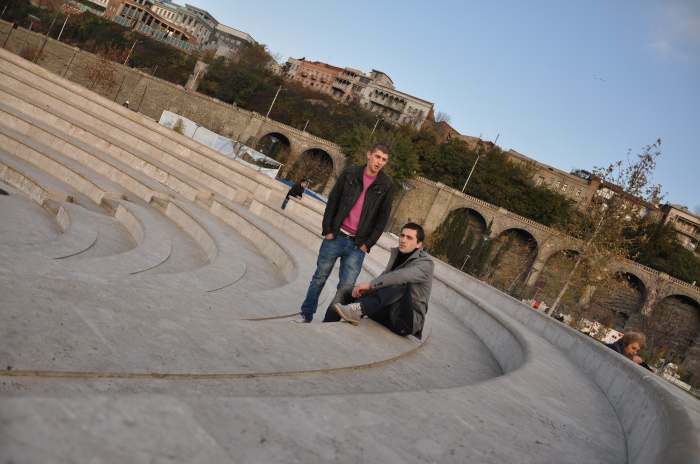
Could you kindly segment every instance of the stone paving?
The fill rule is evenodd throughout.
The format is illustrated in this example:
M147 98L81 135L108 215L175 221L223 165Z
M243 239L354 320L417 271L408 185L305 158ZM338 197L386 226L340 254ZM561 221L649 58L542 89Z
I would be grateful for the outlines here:
M10 193L0 199L0 461L5 462L480 462L687 462L698 457L698 402L678 393L612 352L490 287L438 262L425 339L401 338L366 319L357 327L342 323L320 324L326 306L332 297L335 274L322 295L317 320L308 325L290 324L290 316L297 311L314 267L322 205L307 197L279 210L286 187L140 116L0 49L1 72L9 77L0 86L0 187ZM380 273L394 239L385 235L367 258L361 280Z

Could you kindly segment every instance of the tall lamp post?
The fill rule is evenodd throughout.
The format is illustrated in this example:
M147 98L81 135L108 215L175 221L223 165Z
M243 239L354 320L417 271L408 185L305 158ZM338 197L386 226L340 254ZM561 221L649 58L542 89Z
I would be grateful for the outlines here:
M378 117L371 131L370 136L373 135L380 122L380 121L384 118Z
M479 144L477 147L477 155L474 163L470 171L461 191L464 193L467 185L474 171L479 160L481 155L480 152L481 145ZM495 139L493 143L496 144L499 137L500 137L500 132ZM479 137L479 142L481 142L481 137Z
M135 47L138 42L139 41L135 40L130 49L127 55L123 64L125 66L127 65L129 58L130 58Z
M61 8L62 12L66 15L66 17L58 35L56 41L60 41L61 36L69 19L71 15L81 15L82 11L75 7L67 3L64 3Z
M280 92L280 91L284 88L280 85L277 90L269 108L265 117L268 118L271 112L277 98Z

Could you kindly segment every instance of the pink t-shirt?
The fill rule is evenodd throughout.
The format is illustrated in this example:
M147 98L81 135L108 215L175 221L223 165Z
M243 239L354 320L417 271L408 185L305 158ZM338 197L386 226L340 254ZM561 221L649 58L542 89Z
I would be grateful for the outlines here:
M356 202L341 225L341 229L352 235L356 235L358 228L366 193L369 188L376 179L376 176L368 176L365 169L363 172L363 189Z

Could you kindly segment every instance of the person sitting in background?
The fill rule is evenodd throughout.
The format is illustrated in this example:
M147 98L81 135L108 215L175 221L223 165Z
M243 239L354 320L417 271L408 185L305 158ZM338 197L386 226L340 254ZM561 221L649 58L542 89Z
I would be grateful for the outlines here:
M606 344L606 346L623 355L634 362L651 371L651 369L638 354L641 349L646 345L646 337L642 332L629 331L624 334L623 337L610 344Z
M281 206L281 209L285 209L289 200L290 196L293 196L297 198L301 198L305 189L308 187L309 183L308 179L302 179L300 182L294 183L288 192Z

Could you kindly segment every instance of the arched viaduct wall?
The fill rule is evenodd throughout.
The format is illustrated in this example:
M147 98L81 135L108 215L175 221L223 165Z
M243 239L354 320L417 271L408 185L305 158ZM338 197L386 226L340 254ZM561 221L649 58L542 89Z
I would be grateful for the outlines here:
M537 244L537 255L528 274L527 286L534 285L550 257L557 253L568 250L579 251L583 248L584 244L581 240L565 235L553 229L439 183L418 176L412 183L413 188L406 193L398 206L395 214L396 222L415 221L423 224L429 238L445 220L450 212L464 208L470 209L482 216L487 226L487 232L490 239L494 239L504 232L511 229L521 229L531 235ZM656 303L669 296L678 295L687 297L700 305L700 288L694 286L675 278L632 261L627 260L611 263L613 270L628 273L638 278L645 286L643 313L649 315Z

